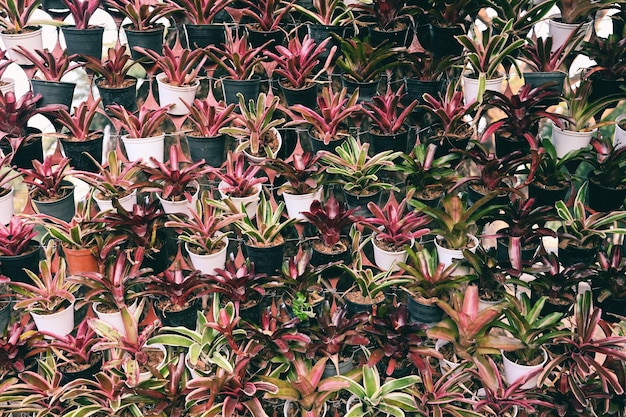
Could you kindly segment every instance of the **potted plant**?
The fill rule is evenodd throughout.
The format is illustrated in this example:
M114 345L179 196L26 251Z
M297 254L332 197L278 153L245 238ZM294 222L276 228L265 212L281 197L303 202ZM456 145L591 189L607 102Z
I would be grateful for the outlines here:
M263 50L266 45L262 45L258 47L250 47L247 35L226 31L226 41L220 45L208 45L206 53L210 61L217 65L221 69L226 72L226 76L221 78L224 99L227 104L239 104L239 99L236 93L241 93L245 100L255 99L259 96L260 88L260 78L255 76L255 70L261 62L265 60Z
M138 176L142 171L141 162L138 160L131 162L126 162L119 159L115 151L109 151L106 156L106 161L103 165L96 161L93 162L98 168L98 172L82 171L73 171L75 177L87 183L91 188L91 193L98 206L101 211L114 209L113 200L117 200L118 204L128 211L132 211L134 206L137 202L137 189L142 188L146 183L138 181Z
M271 201L266 200L265 194L262 192L259 204L257 206L254 220L248 215L237 220L233 223L239 230L245 238L244 242L248 260L253 262L257 273L266 274L270 276L280 269L282 264L285 242L283 235L285 229L295 224L299 221L294 218L289 218L281 221L282 214L285 206L284 202L280 202L276 208L273 208Z
M0 21L1 33L3 42L9 52L9 57L19 65L32 65L32 62L22 55L17 49L20 44L31 51L43 49L42 27L30 23L31 17L40 4L40 0L4 0L0 3L0 7L5 13Z
M564 95L563 99L566 107L565 114L566 118L564 122L556 124L552 123L552 142L556 149L558 157L562 157L567 153L571 151L587 147L598 128L611 122L602 122L598 120L594 120L594 116L604 109L610 104L619 100L620 96L607 96L599 98L595 100L591 100L591 92L592 84L587 80L583 80L575 90L568 81L566 82Z
M309 211L302 212L302 215L318 230L319 234L318 238L311 241L311 247L314 252L310 262L315 266L317 266L341 260L348 262L350 258L349 249L351 245L345 234L345 230L356 221L355 213L356 209L349 209L346 203L337 200L332 196L324 202L320 200L315 200L311 205Z
M446 85L446 74L450 73L455 67L457 58L449 56L443 57L435 57L430 53L426 51L407 51L405 61L406 59L404 82L407 101L417 100L419 104L424 104L423 94L428 93L435 97L444 91L444 85Z
M437 300L448 300L452 291L471 279L471 276L454 274L457 265L446 266L439 262L435 251L431 251L425 248L418 250L408 248L408 261L399 265L404 272L403 276L411 280L402 287L409 294L408 303L408 309L411 319L419 323L433 324L440 321L443 316L443 312L436 304Z
M339 92L334 92L331 86L324 86L321 92L317 99L317 109L311 108L298 104L291 106L290 110L296 113L292 115L293 124L308 123L310 126L308 133L313 151L325 150L332 151L336 146L341 144L349 135L347 123L347 118L361 110L361 105L357 103L358 97L356 93L348 97L345 87Z
M178 239L185 243L185 249L191 260L192 266L203 274L214 274L216 269L224 269L227 257L228 242L230 231L225 231L227 227L246 215L242 213L226 213L216 205L210 203L207 193L203 193L196 203L196 210L191 211L189 217L184 219L174 215L171 220L165 223L165 227L177 229Z
M419 143L414 146L411 153L402 155L403 160L400 166L400 172L406 176L404 181L408 190L413 190L415 199L432 206L437 206L441 197L456 183L458 174L453 167L453 163L460 157L459 153L455 152L436 158L437 146L433 143L428 144L424 143Z
M48 104L61 104L69 109L72 103L74 91L76 84L72 82L62 81L62 78L72 71L83 66L79 63L72 64L76 57L68 54L65 50L58 48L51 51L47 49L39 49L31 52L22 46L17 47L21 54L29 59L37 70L39 75L44 78L39 79L32 77L30 81L33 93L42 95L42 99L38 102L38 106L44 106Z
M151 109L144 104L137 112L132 112L118 104L114 104L107 107L110 117L119 124L121 130L126 133L121 136L128 157L130 161L141 160L150 165L150 158L153 157L159 162L163 162L164 158L164 149L165 135L162 129L162 124L168 117L168 107L160 107L156 109Z
M110 105L117 104L121 105L131 112L137 111L136 94L136 88L137 80L128 74L134 63L131 61L131 57L127 52L127 46L121 44L118 40L114 47L108 48L105 60L100 57L85 56L86 62L85 68L98 76L94 81L105 109Z
M144 251L140 248L130 253L119 250L114 253L115 257L108 258L104 268L104 272L86 273L69 277L69 280L80 285L85 288L85 297L78 305L78 309L87 304L94 310L98 318L105 321L123 333L125 329L121 311L126 308L132 312L136 311L138 304L135 296L140 290L138 278L148 272L140 267Z
M308 210L314 200L321 200L323 192L323 188L321 184L323 180L325 168L319 164L320 155L314 155L308 151L301 153L293 153L291 161L284 160L277 158L264 160L263 166L269 169L278 175L284 182L278 189L279 195L282 194L289 217L298 219L300 221L307 221L302 212Z
M251 161L258 164L267 157L272 158L279 152L282 146L282 137L276 128L285 122L285 118L275 118L274 114L278 109L280 102L279 96L268 96L264 93L260 93L256 99L251 98L246 106L243 94L237 93L240 113L235 113L230 127L226 126L220 129L219 133L231 135L240 141L236 151L243 151Z
M481 246L474 252L467 250L463 251L465 265L470 267L469 273L472 278L473 284L478 286L479 296L479 310L487 306L499 304L505 302L509 283L506 279L510 276L515 276L521 274L516 270L506 270L506 263L498 261L495 251L490 248L487 250Z
M258 1L244 0L240 7L227 7L226 9L231 15L237 24L241 24L243 19L247 19L251 21L243 25L247 30L251 45L254 47L264 45L270 50L276 52L276 47L283 44L286 36L284 26L292 8L292 3L275 0L264 0Z
M224 127L229 126L235 117L233 112L236 106L234 103L226 105L224 101L216 102L208 98L204 99L196 99L191 103L186 104L188 108L189 112L186 118L187 122L191 125L191 130L185 134L191 158L194 162L204 159L209 166L216 167L220 167L225 160L225 152L226 136L220 133L220 129Z
M360 101L370 101L373 96L377 94L379 83L381 78L381 74L388 70L393 70L404 63L399 59L399 54L402 49L390 43L383 43L376 46L371 45L367 40L361 40L355 36L354 38L339 39L341 53L334 64L342 71L342 85L352 95L358 87Z
M437 226L431 229L436 236L435 245L437 249L439 262L447 267L457 260L463 259L462 249L475 250L480 245L478 238L471 232L476 229L478 220L484 220L494 213L499 207L491 203L496 194L490 193L476 201L470 208L465 197L454 194L447 194L441 201L440 207L431 207L419 201L411 200L411 205L431 217ZM463 271L457 269L457 274Z
M407 121L418 104L418 100L414 100L406 106L401 103L406 96L403 92L403 85L395 92L389 87L384 95L377 95L373 96L370 102L363 103L364 111L371 123L369 131L369 135L372 140L375 153L387 150L399 151L405 154L409 140L409 129Z
M65 44L69 55L91 56L97 59L101 59L104 27L89 24L91 18L101 5L101 0L82 1L72 0L64 0L63 2L68 9L73 19L73 25L65 25L60 27L65 40Z
M0 273L4 276L10 278L12 282L30 282L29 276L24 270L28 270L38 273L41 244L34 238L38 235L34 224L27 222L26 219L20 216L13 216L7 225L0 224Z
M178 150L174 144L170 148L170 157L167 163L160 162L153 157L151 158L152 166L146 168L145 172L149 175L148 180L154 184L154 187L157 191L157 196L166 214L172 214L176 213L188 215L195 209L197 198L200 192L200 185L198 180L211 170L205 165L203 160L194 163L183 165L179 162Z
M587 36L589 30L591 26L591 22L598 11L608 7L608 4L597 3L586 0L557 0L556 4L560 11L560 15L553 16L548 22L549 35L553 37L553 50L557 49L564 43L573 37L573 33Z
M393 162L401 153L388 150L380 152L371 157L368 154L370 143L361 143L351 136L346 142L336 148L336 153L320 150L322 164L326 165L326 172L337 177L330 177L330 181L341 184L348 206L352 208L362 207L369 202L377 199L381 190L392 190L396 188L379 177L380 173L393 170L395 167ZM360 211L366 214L366 209Z
M93 206L91 197L78 203L76 213L69 222L44 214L38 214L34 216L33 221L45 230L44 240L56 240L63 252L69 274L74 275L84 272L98 272L100 268L98 251L102 246L104 240L101 235L104 231L102 223L98 222L98 215L92 215Z
M39 114L48 115L63 107L59 105L49 105L37 108L37 104L43 96L33 94L32 91L28 91L18 99L12 91L5 94L0 94L0 148L4 154L13 153L12 162L19 168L32 168L32 160L43 161L43 151L41 130L28 126L29 119Z
M559 232L559 260L565 265L581 262L591 265L598 250L608 236L626 234L626 227L620 227L626 217L626 211L614 211L606 213L598 212L589 215L584 203L587 197L588 181L581 186L571 207L568 207L564 201L558 201L555 205L557 214L561 221Z
M570 189L572 176L566 166L582 158L583 151L581 150L570 152L560 159L557 155L555 147L548 138L542 140L539 152L539 159L532 182L528 186L530 198L534 198L538 206L545 206L554 207L554 203L560 199L565 200L566 196Z
M168 4L166 3L152 4L144 0L105 0L104 4L108 9L112 10L130 20L131 22L122 26L126 35L132 59L136 61L144 56L133 48L137 46L153 50L161 53L164 39L164 26L158 22L161 18L165 18L183 9L172 3Z
M418 7L412 5L408 5L401 1L374 1L370 3L361 2L351 5L357 12L356 16L357 24L364 26L367 29L372 40L372 44L376 46L386 41L401 47L406 45L412 41L408 34L412 36L411 27L416 15L420 12Z
M66 268L65 261L61 258L56 266L56 273L51 270L55 267L53 257L55 248L51 243L46 248L46 259L39 262L39 275L29 270L25 271L33 283L17 282L11 284L11 288L17 294L14 309L28 311L34 320L38 330L48 332L57 336L63 336L69 334L74 328L74 311L75 295L79 288L78 284L66 278Z
M620 174L621 168L626 165L626 151L624 147L616 149L611 138L594 138L591 143L593 149L590 155L585 160L593 165L594 169L588 176L589 185L588 186L588 203L590 208L599 211L607 212L618 209L623 206L626 195L626 178Z
M297 36L291 36L286 46L280 45L275 46L276 51L267 50L263 52L271 61L277 64L272 73L280 77L279 84L287 105L301 104L311 108L315 107L320 79L322 75L328 72L337 47L328 49L331 40L328 38L318 43L307 34L301 39ZM322 55L328 51L328 56L324 59Z
M14 61L8 57L8 53L7 50L2 50L0 53L0 90L4 95L8 92L14 92L15 80L11 78L3 77L6 71Z
M514 338L522 342L524 346L522 349L502 353L502 359L504 363L504 374L507 382L513 383L523 376L527 377L526 381L519 387L522 389L529 389L537 387L539 372L548 361L548 353L544 346L559 337L569 335L569 330L559 329L564 314L557 312L546 314L541 314L548 296L539 297L533 304L526 293L522 293L519 299L513 299L510 307L503 311L507 320L498 322L496 326L505 329Z
M225 172L216 169L212 170L220 181L218 188L222 198L229 198L237 208L239 213L245 211L247 215L251 218L256 214L256 208L260 199L260 194L262 190L261 184L267 182L267 177L257 177L257 174L260 170L260 166L251 164L246 167L244 154L240 152L233 153L229 150L225 167ZM239 210L243 205L243 211Z
M465 103L470 103L474 101L482 102L483 92L488 90L501 92L503 76L499 74L499 68L506 61L511 59L511 53L524 45L524 39L509 40L509 38L513 23L511 19L502 29L501 33L495 34L491 28L480 34L475 33L473 38L468 35L460 35L455 38L465 47L464 58L470 69L470 73L463 75L463 86Z
M407 211L408 203L414 195L410 190L405 197L399 203L396 199L395 195L392 191L384 207L379 207L373 202L368 202L368 209L373 215L360 220L360 224L372 231L372 243L374 250L374 262L383 271L400 269L398 264L406 261L407 257L406 247L412 247L416 240L429 233L429 229L425 227L429 222L428 218L415 211Z
M625 94L620 91L620 88L626 80L626 66L624 62L626 55L624 51L626 44L620 34L612 34L605 38L598 36L595 30L590 39L582 44L581 51L596 63L584 75L585 78L590 80L592 84L591 100L593 100L610 95L621 94L623 99ZM615 107L618 103L612 103L609 107ZM602 115L598 111L597 118Z
M598 262L594 269L595 271L591 278L592 288L597 305L602 308L603 318L608 321L616 321L621 316L626 316L623 306L626 295L626 289L622 278L626 267L622 261L622 246L618 245L613 245L610 249L599 252L597 256Z
M13 154L11 153L0 155L0 223L7 226L14 214L14 186L10 183L21 175L13 170L12 161Z
M173 49L164 44L161 53L142 47L136 47L135 50L148 57L162 70L156 77L159 95L159 102L161 107L168 107L168 114L179 116L188 114L189 110L185 104L191 104L200 86L198 74L207 58L203 50L183 48L178 37Z
M23 372L34 364L34 358L38 353L32 346L44 337L34 329L35 325L27 316L21 320L13 322L2 335L0 342L3 350L3 354L0 358L0 371L3 381L11 381L13 377ZM7 386L12 385L12 381L7 383L3 382L3 392Z
M228 6L232 3L232 0L204 0L200 1L186 0L176 0L175 2L186 21L183 26L187 40L187 44L189 48L204 48L210 45L221 45L225 40L225 24L218 24L218 15Z
M74 110L72 115L67 109L61 109L57 111L56 123L65 128L66 132L60 139L65 154L70 160L72 167L79 170L96 172L97 168L93 161L102 161L102 152L104 133L100 130L92 130L91 127L95 117L99 110L100 98L95 99L90 95L86 101L82 101Z
M33 169L20 168L19 171L23 176L24 182L29 186L29 196L34 203L39 212L55 217L65 221L70 221L75 213L74 190L74 185L66 178L70 173L70 162L69 158L62 158L56 165L52 155L47 155L44 159L43 163L36 160L32 161Z

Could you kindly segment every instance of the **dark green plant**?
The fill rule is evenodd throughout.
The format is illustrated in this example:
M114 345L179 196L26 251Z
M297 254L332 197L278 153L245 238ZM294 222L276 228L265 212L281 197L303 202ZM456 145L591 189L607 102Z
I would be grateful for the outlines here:
M344 76L348 76L356 82L368 82L377 80L381 74L388 70L394 69L404 64L399 58L399 54L402 49L388 42L373 46L367 40L363 41L358 38L349 38L347 39L336 37L340 44L341 53L336 62L337 67L343 72Z

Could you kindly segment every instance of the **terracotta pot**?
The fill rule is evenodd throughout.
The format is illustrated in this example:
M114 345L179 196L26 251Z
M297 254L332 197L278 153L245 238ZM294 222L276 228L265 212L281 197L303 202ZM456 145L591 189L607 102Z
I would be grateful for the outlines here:
M84 272L100 272L100 265L98 260L90 248L82 249L73 249L63 246L63 253L67 264L68 270L70 275L77 275Z

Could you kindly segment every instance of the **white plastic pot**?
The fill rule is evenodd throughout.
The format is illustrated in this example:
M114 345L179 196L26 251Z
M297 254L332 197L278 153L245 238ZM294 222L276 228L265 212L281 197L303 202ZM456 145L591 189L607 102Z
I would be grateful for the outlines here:
M382 249L375 243L376 237L372 241L373 250L374 256L374 262L377 267L384 271L397 271L401 268L397 264L406 262L408 255L407 251L405 250L394 252L387 251ZM411 243L411 247L414 245Z
M41 26L38 29L33 31L15 34L3 33L5 32L0 33L0 37L2 40L8 53L8 57L14 60L16 64L21 66L26 65L32 65L32 62L22 54L18 52L17 47L22 46L26 49L33 52L36 50L43 50L43 30Z
M74 314L74 308L75 302L73 302L67 308L58 312L51 314L37 314L32 312L30 313L36 326L39 331L49 333L57 337L62 337L72 332L75 323ZM48 335L46 338L50 338Z
M253 195L246 197L231 197L227 195L224 191L227 187L226 183L222 181L218 184L218 189L223 200L224 199L228 198L239 208L243 205L247 214L252 220L256 215L256 210L258 206L260 199L260 193L262 189L260 184L256 185L257 191Z
M162 198L160 194L156 194L166 214L184 214L191 217L191 213L196 211L196 207L197 199L199 194L200 188L199 184L196 181L196 192L191 196L191 200L186 199L179 201L173 201L167 200Z
M164 162L164 156L165 134L146 138L131 138L127 135L123 135L121 138L124 144L129 161L133 162L139 160L143 161L146 165L154 167L154 163L149 158L153 157L160 162Z
M136 189L129 194L117 200L123 208L127 211L132 211L133 207L137 202L137 193ZM94 195L94 198L98 205L101 211L111 210L115 209L112 204L112 200L102 199L99 198Z
M189 245L185 242L185 247L189 255L189 257L194 268L204 274L214 274L216 269L223 269L225 266L227 258L228 238L226 235L224 238L226 244L223 249L216 253L205 255L198 255L189 250Z
M556 151L558 157L561 158L569 152L585 148L590 144L592 138L596 133L597 129L590 131L585 131L581 132L566 130L562 129L553 123L552 124L552 137L551 139Z
M249 153L249 148L243 150L244 154L245 154L247 159L248 159L255 164L262 164L266 159L266 157L260 156L254 156ZM275 128L270 129L276 136L278 143L278 148L273 152L276 154L279 152L282 147L283 142L282 140L282 136L279 131Z
M161 107L171 106L167 112L168 114L180 116L188 114L189 110L184 103L190 104L193 103L196 94L201 83L197 79L192 85L186 86L175 86L164 81L167 78L165 73L159 73L156 77L159 94L159 103Z
M626 130L622 129L619 125L620 122L626 120L626 114L622 114L616 118L616 123L613 144L614 142L615 149L618 149L626 145Z
M455 369L459 367L460 363L456 363L451 361L444 358L440 358L439 361L440 369L443 374L447 372ZM450 343L446 340L438 339L435 343L435 349L438 353L442 347Z
M435 240L435 245L437 252L438 258L438 262L445 265L447 267L453 264L455 260L460 260L464 259L462 250L456 249L449 249L442 246L438 243L444 238L440 235L438 235ZM473 246L468 248L471 252L475 252L479 244L479 239L475 236L468 234L468 239L474 242ZM457 267L453 274L457 276L462 275L466 275L470 270L466 267Z
M8 78L3 78L1 81L5 84L0 84L0 92L5 95L9 92L11 92L15 93L15 80Z
M0 224L7 225L10 221L14 213L14 189L11 185L10 191L5 195L0 198Z
M323 188L320 187L318 190L312 193L302 194L298 195L285 192L282 194L289 218L294 218L299 220L302 222L308 222L308 219L301 212L308 212L313 201L322 199L323 192Z
M156 368L159 370L164 367L167 359L167 351L164 345L160 344L152 344L144 346L144 348L151 348L160 350L164 355L162 360ZM148 380L152 378L152 374L149 370L144 372L140 372L138 381L143 382Z
M110 313L104 313L100 312L97 308L100 303L95 303L91 306L99 319L108 324L117 330L122 335L126 336L126 332L124 324L122 318L121 311L118 311ZM138 306L137 300L135 300L132 305L129 306L128 309L131 314L135 312Z
M510 384L522 377L530 374L533 372L543 368L548 360L548 354L542 347L543 360L540 364L531 366L518 364L509 359L503 351L502 354L504 371L505 380ZM527 380L520 388L525 390L533 388L537 386L540 371L539 373Z
M463 75L463 88L464 100L466 104L474 103L477 99L479 88L479 78L473 78L467 75ZM500 77L495 79L487 79L485 83L485 91L494 91L501 92L503 83L505 76Z
M565 23L552 19L548 20L548 25L549 35L552 36L553 43L552 44L551 52L554 52L560 48L567 40L571 35L573 33L579 29L585 34L585 38L587 41L590 27L590 23L584 23L581 28L581 24L573 24Z

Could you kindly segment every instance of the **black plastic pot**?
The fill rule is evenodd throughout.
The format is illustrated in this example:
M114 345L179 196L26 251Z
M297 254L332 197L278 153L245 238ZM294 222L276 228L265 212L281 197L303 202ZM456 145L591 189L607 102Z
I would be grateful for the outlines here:
M345 142L346 138L345 136L340 138L336 140L330 141L328 145L323 142L324 141L317 139L311 132L311 128L307 132L308 138L309 138L313 154L323 150L330 152L336 153L335 148L342 145Z
M94 162L87 155L91 155L95 160L101 163L102 161L103 135L101 134L94 138L86 141L73 141L64 139L60 139L65 156L71 159L71 164L75 169L92 172L97 172L98 168Z
M615 188L606 186L595 176L592 173L589 177L588 194L588 204L590 208L597 211L606 212L618 210L624 207L624 202L626 198L626 188Z
M12 163L19 168L33 169L32 160L43 161L43 155L42 136L32 136L28 142L22 142L12 158ZM4 154L9 154L12 150L10 143L4 140L0 140L0 148ZM42 133L39 129L31 128L27 128L28 134Z
M309 36L314 40L316 44L319 44L329 37L331 40L327 46L325 51L320 55L320 62L322 62L329 56L330 50L333 46L339 47L339 43L332 35L333 33L343 38L345 28L341 26L334 26L315 24L308 24L307 29ZM337 56L335 53L335 60Z
M207 164L214 167L220 167L225 160L225 153L226 135L220 135L216 137L209 138L186 135L189 150L191 158L194 162L204 159Z
M498 261L502 262L506 265L510 265L508 238L509 237L499 238L497 240L496 257ZM531 264L535 257L539 248L539 243L533 247L522 247L521 254L521 259L524 264Z
M626 97L626 93L621 88L626 82L625 80L619 80L603 78L600 73L594 73L589 78L591 85L591 93L589 99L590 102L598 100L610 96L619 95L622 99ZM614 102L614 103L603 108L603 111L609 108L615 108L619 102Z
M128 86L117 88L113 88L102 85L104 78L99 78L95 80L95 84L98 89L100 97L102 98L102 103L105 109L108 105L118 104L125 108L129 111L133 112L137 110L137 94L136 90L137 80L131 76L126 78L132 81Z
M433 143L437 145L434 158L439 158L449 154L451 150L456 149L465 150L469 143L471 137L455 138L448 136L442 137L433 137L426 141L427 144Z
M521 151L527 154L530 147L527 141L523 139L521 140L504 137L496 134L495 139L495 144L496 156L500 158L510 154L516 151Z
M353 358L352 356L339 361L337 368L335 365L330 359L326 362L324 370L322 377L325 378L338 375L345 375L354 368Z
M239 317L240 315L241 319L253 324L260 325L261 319L262 308L262 304L258 299L256 302L249 306L244 307L240 305Z
M354 215L368 216L372 214L367 207L367 204L370 202L379 203L381 193L377 192L373 194L365 195L360 195L351 193L343 190L346 203L350 209L354 208L358 208Z
M602 309L602 318L607 321L613 323L619 322L621 320L617 316L626 317L626 299L621 299L610 297L601 302L596 302L596 306Z
M182 326L192 330L196 328L197 315L200 305L200 300L196 298L186 309L179 311L165 311L160 308L159 307L157 302L155 302L155 309L163 325L173 327Z
M427 93L435 97L440 93L441 93L444 87L444 80L430 81L409 78L405 78L404 81L406 97L404 101L408 103L418 99L419 104L424 104L423 95Z
M78 29L74 26L62 26L61 30L64 36L68 55L75 54L86 56L90 56L99 59L102 57L102 51L104 27L96 26L90 27L86 29Z
M570 188L569 184L565 185L561 188L547 188L541 185L534 183L530 183L528 187L529 193L529 197L535 199L535 206L548 206L553 207L556 201L563 200L565 201L567 195Z
M558 255L558 259L561 264L566 267L578 263L582 263L588 266L594 264L599 248L596 247L586 248L579 247L569 244L571 245L559 245Z
M260 47L267 42L271 42L265 47L269 50L276 53L276 45L284 45L286 38L284 30L279 29L272 31L262 31L258 30L253 27L248 25L246 27L250 44L254 48Z
M37 107L41 107L52 104L61 104L66 106L70 110L72 104L74 91L76 84L67 82L61 82L41 80L31 79L30 81L32 88L33 94L41 94L42 98L37 103Z
M58 368L62 376L61 383L66 384L72 381L79 379L83 379L94 380L95 375L101 370L103 361L103 355L99 352L98 352L92 354L99 354L99 359L97 360L87 368L79 371L71 372L67 371L62 367Z
M24 271L24 269L32 271L38 275L39 273L39 262L41 255L41 244L37 241L31 240L28 249L24 254L13 256L0 256L0 274L9 277L14 282L23 282L32 284L33 283L30 277Z
M566 75L564 72L525 72L523 75L525 84L530 85L534 88L541 86L547 83L554 83L554 85L544 87L550 90L554 90L562 93L563 91L564 82Z
M0 335L3 335L7 328L8 324L10 320L13 304L12 300L9 300L5 306L1 308L0 309Z
M186 24L185 23L184 28L186 35L188 48L203 48L210 45L214 45L218 46L225 43L225 26L217 24L202 25Z
M467 192L468 200L471 204L474 204L486 195L476 189L470 184L467 188ZM507 205L511 202L509 196L507 192L501 192L495 197L491 200L491 204L498 205Z
M72 219L75 213L74 186L71 182L64 180L62 182L62 186L72 190L67 193L67 194L58 200L50 201L44 201L33 198L32 199L36 207L39 212L62 220L68 222Z
M260 91L261 81L259 77L255 76L251 79L245 80L237 80L229 78L222 78L221 83L222 83L224 99L227 104L239 104L239 99L237 96L238 92L242 94L246 103L251 99L257 99Z
M373 148L375 153L379 153L387 150L398 151L405 153L407 152L409 133L408 127L404 131L390 135L379 134L370 130L369 135L372 141Z
M408 25L406 28L389 31L385 31L374 27L370 28L369 32L370 40L372 46L377 46L386 42L401 47L406 45L408 37L409 31Z
M256 273L266 274L270 276L274 275L282 266L284 250L284 243L282 244L270 247L256 247L245 243L244 246L246 256L250 261L254 263Z
M57 12L64 11L68 11L68 7L67 6L63 1L64 0L42 0L42 8L46 11L50 13L52 11Z
M444 313L442 309L434 303L430 304L425 303L415 300L409 296L407 305L410 317L413 322L430 324L431 323L438 323L442 318Z
M373 314L374 308L379 309L385 302L384 297L380 302L376 303L366 303L364 304L355 302L350 300L348 296L344 296L343 298L345 302L347 315L348 317L352 317L357 314L367 312L365 313Z
M358 82L351 79L344 75L341 75L342 86L346 88L348 94L352 95L358 87L359 93L358 102L371 101L372 97L378 94L378 88L380 83L380 79L372 81L364 82Z
M313 109L317 108L317 103L316 103L319 86L320 84L314 83L307 87L299 89L296 89L285 86L282 80L279 82L279 86L285 99L285 101L289 107L297 104L301 104Z
M164 35L164 27L162 26L151 29L137 30L131 28L131 25L124 25L123 28L126 35L132 59L137 60L146 56L133 49L137 46L152 50L162 55L162 50ZM153 62L149 59L146 59L142 62Z
M461 26L444 27L430 24L418 25L415 32L420 43L426 50L431 52L436 57L442 57L448 55L460 55L463 49L462 45L456 40L455 36L464 34L467 31Z

